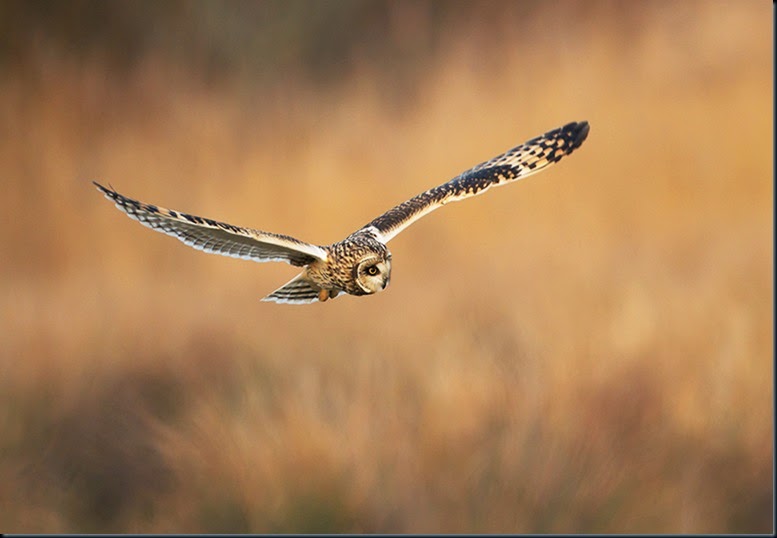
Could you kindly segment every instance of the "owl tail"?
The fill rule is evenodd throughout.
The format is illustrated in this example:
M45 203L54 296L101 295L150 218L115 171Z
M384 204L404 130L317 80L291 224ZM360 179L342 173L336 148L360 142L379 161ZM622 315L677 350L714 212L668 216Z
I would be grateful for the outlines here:
M305 304L319 300L319 295L322 290L317 286L309 281L304 271L284 285L262 299L262 301L273 301L278 303Z

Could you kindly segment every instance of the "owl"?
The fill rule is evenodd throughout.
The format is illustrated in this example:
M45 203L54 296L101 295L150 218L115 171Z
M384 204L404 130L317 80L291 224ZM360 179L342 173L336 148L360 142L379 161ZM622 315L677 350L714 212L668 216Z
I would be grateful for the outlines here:
M536 173L570 154L584 142L589 132L589 122L573 122L548 132L474 167L445 183L430 189L392 208L339 242L324 246L315 245L284 235L246 228L134 200L96 182L96 187L123 212L151 229L173 236L191 247L207 252L259 262L282 261L303 269L296 277L261 300L281 303L303 304L318 301L323 302L343 294L361 296L374 294L387 288L390 282L393 258L386 244L415 221L450 202L463 200L483 193L492 187L504 185Z

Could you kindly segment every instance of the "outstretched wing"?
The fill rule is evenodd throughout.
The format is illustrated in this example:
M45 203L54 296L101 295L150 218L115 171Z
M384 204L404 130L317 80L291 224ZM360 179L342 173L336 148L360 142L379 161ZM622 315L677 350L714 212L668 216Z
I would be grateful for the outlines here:
M380 240L386 243L415 221L449 202L458 201L481 194L492 187L503 185L524 178L545 168L571 153L581 145L588 135L589 125L586 121L570 123L537 137L467 171L446 183L433 188L412 198L393 208L366 225L364 229L372 228Z
M321 247L303 242L288 236L244 228L221 222L144 203L124 196L113 190L94 182L98 189L122 211L145 226L177 238L186 244L201 251L260 262L273 261L282 261L298 266L304 266L316 260L326 260L327 252Z

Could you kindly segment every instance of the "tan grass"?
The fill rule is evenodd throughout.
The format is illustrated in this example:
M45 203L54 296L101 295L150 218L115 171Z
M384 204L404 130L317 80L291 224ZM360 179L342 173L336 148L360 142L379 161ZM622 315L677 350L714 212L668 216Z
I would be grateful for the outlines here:
M771 38L767 6L733 3L653 4L638 11L631 29L621 10L599 6L577 26L563 18L563 3L537 12L534 31L494 43L476 23L468 39L450 39L449 52L427 65L413 92L399 98L386 89L380 66L361 65L344 85L325 90L292 78L277 89L245 89L237 78L206 87L152 55L120 85L103 64L36 55L33 67L0 82L0 118L6 127L0 153L3 258L0 264L0 429L0 527L7 532L56 532L770 532L771 526L773 318ZM322 243L337 240L388 207L546 129L585 118L593 127L582 150L541 176L433 214L391 243L395 264L391 288L382 295L297 308L261 303L258 299L295 274L292 268L205 256L125 219L98 196L88 180L101 179L132 196L170 207Z

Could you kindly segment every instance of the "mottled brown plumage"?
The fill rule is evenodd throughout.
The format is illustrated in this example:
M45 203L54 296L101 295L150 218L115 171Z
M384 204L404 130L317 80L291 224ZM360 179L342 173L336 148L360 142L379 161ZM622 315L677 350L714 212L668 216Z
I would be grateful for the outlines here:
M492 187L503 185L535 173L556 162L579 147L587 137L589 130L588 122L573 122L535 138L471 169L443 184L428 190L396 206L341 241L327 246L313 245L288 236L245 228L133 200L95 182L100 191L130 217L153 229L175 237L191 247L207 252L257 261L282 261L305 268L295 278L263 299L283 303L308 303L336 297L342 293L359 296L377 293L389 286L391 270L391 255L385 244L415 221L445 204L481 194Z

